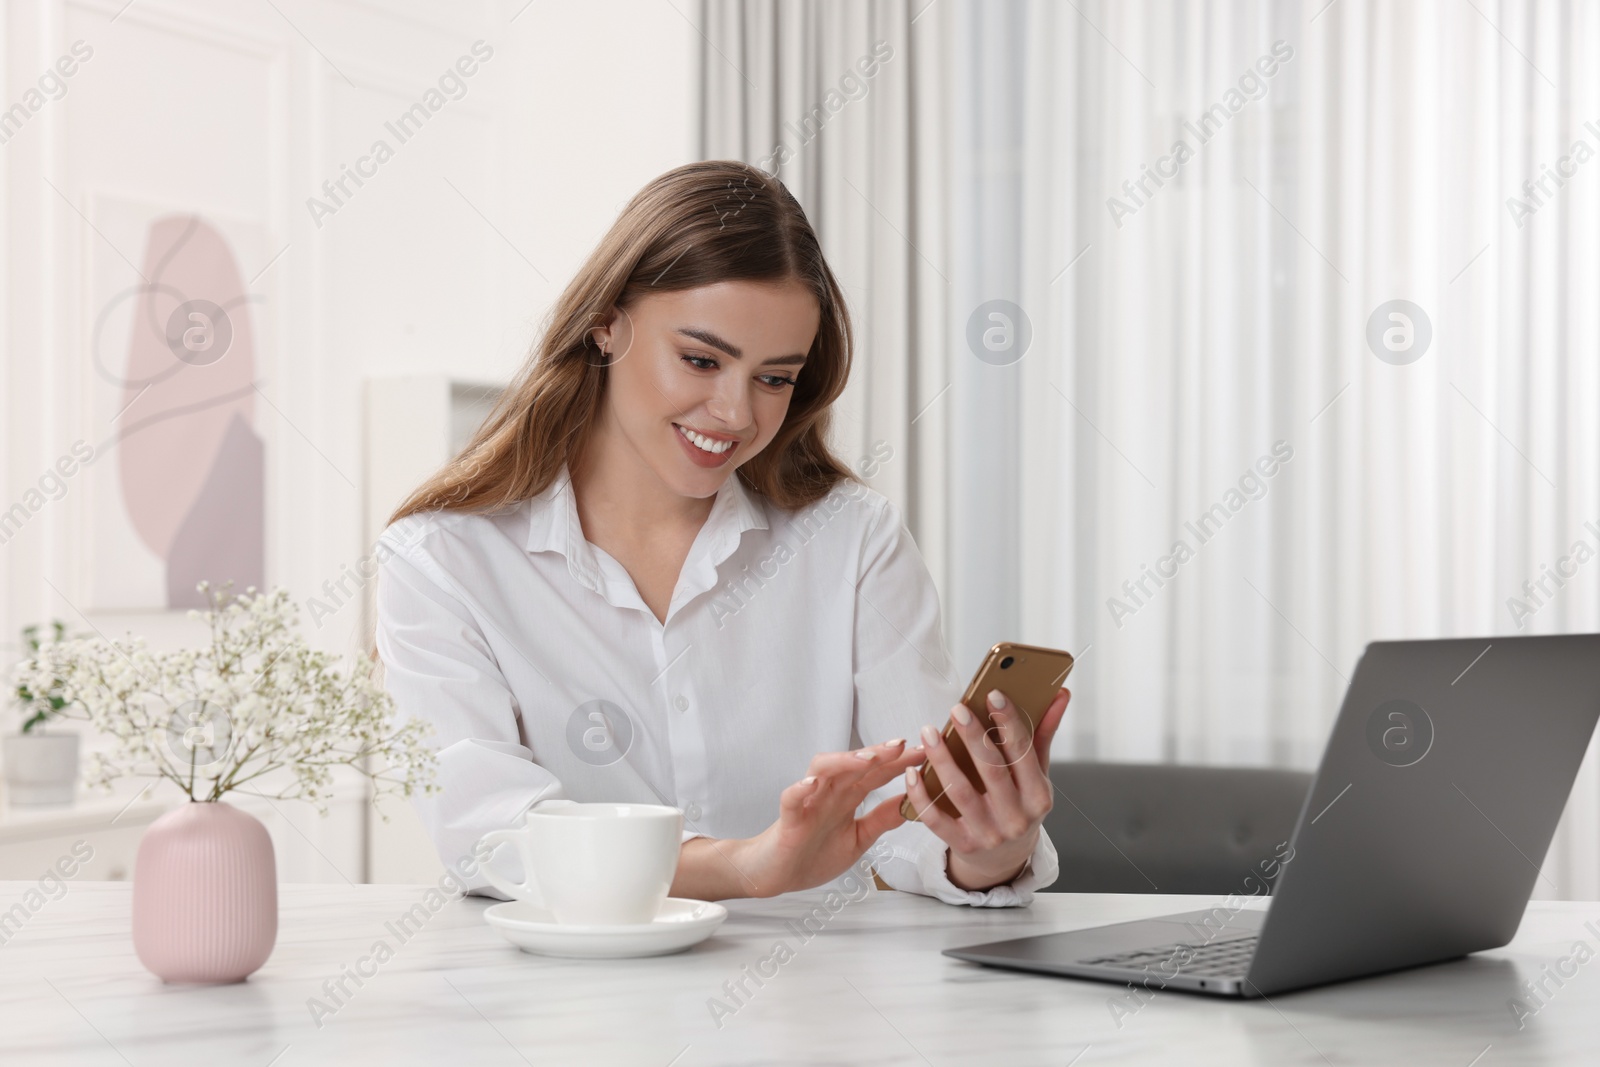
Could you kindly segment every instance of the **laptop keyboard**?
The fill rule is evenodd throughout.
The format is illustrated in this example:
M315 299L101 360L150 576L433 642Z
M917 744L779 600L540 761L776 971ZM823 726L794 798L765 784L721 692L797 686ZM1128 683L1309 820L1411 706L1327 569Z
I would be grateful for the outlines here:
M1165 965L1163 971L1205 977L1241 977L1246 973L1258 940L1256 935L1202 944L1179 943L1079 961L1083 964L1135 970L1153 969Z

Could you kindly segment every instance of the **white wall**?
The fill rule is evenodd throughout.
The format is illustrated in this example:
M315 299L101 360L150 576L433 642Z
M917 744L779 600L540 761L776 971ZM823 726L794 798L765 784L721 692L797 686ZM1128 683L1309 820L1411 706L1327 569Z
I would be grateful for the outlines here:
M0 150L0 307L5 355L0 376L0 510L11 507L76 439L104 440L87 404L92 264L111 254L139 263L141 248L113 248L84 218L103 195L259 225L267 241L241 269L251 278L261 339L256 424L267 446L267 578L303 601L368 550L363 543L361 383L372 376L438 374L492 381L507 378L523 359L545 310L628 197L654 175L690 159L694 141L693 77L699 42L691 3L655 0L422 2L187 0L33 0L4 3L3 108L15 103L76 40L93 48L59 99L46 102ZM46 503L0 551L0 661L10 666L20 626L58 616L78 629L144 633L155 647L196 637L179 615L80 614L86 591L85 544L91 518L81 483L69 479L65 495ZM450 101L319 227L305 204L327 179L365 153L384 128L480 39L493 49L460 99ZM361 611L354 603L306 634L318 647L353 650Z

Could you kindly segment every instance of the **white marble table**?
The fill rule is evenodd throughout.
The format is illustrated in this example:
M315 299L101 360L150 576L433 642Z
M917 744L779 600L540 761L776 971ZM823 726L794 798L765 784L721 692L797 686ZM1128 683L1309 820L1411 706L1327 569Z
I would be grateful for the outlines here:
M267 965L246 983L211 988L165 986L140 968L128 936L130 885L73 882L65 896L42 906L0 946L0 1064L298 1067L311 1064L637 1065L656 1067L728 1064L1016 1065L1405 1063L1409 1066L1600 1063L1600 961L1581 962L1518 1027L1509 1004L1580 941L1595 949L1600 903L1534 903L1509 948L1430 968L1246 1003L1164 992L1120 1024L1108 1006L1120 987L992 970L939 956L940 948L1216 904L1196 897L1042 895L1030 909L972 910L896 893L880 893L844 906L806 942L788 926L818 904L819 894L730 903L731 918L711 940L681 955L633 961L562 961L521 954L481 922L481 898L448 902L402 945L389 924L424 897L425 886L283 886L279 943ZM370 952L381 938L396 952L336 1006L323 987ZM794 953L739 1004L723 989L766 958L781 939ZM0 883L0 914L34 883ZM717 1024L708 1003L714 996L736 1010ZM336 1009L316 1025L311 997Z

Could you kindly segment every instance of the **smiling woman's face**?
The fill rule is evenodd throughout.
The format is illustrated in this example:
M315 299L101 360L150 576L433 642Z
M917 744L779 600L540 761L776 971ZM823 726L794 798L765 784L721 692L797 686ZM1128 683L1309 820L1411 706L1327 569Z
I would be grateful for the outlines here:
M732 281L647 296L591 334L612 355L595 452L606 462L621 460L650 472L679 495L696 498L713 496L733 471L765 449L785 419L793 387L819 329L821 313L816 297L798 281L775 283Z

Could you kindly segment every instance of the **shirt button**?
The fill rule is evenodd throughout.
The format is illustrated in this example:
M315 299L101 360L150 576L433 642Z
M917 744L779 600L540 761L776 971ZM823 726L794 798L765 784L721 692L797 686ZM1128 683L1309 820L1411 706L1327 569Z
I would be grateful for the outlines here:
M683 811L686 819L691 822L696 821L700 818L701 810L698 804L690 802Z
M688 706L688 701L686 697L680 694L674 700L674 706L678 711L682 712L686 710Z

